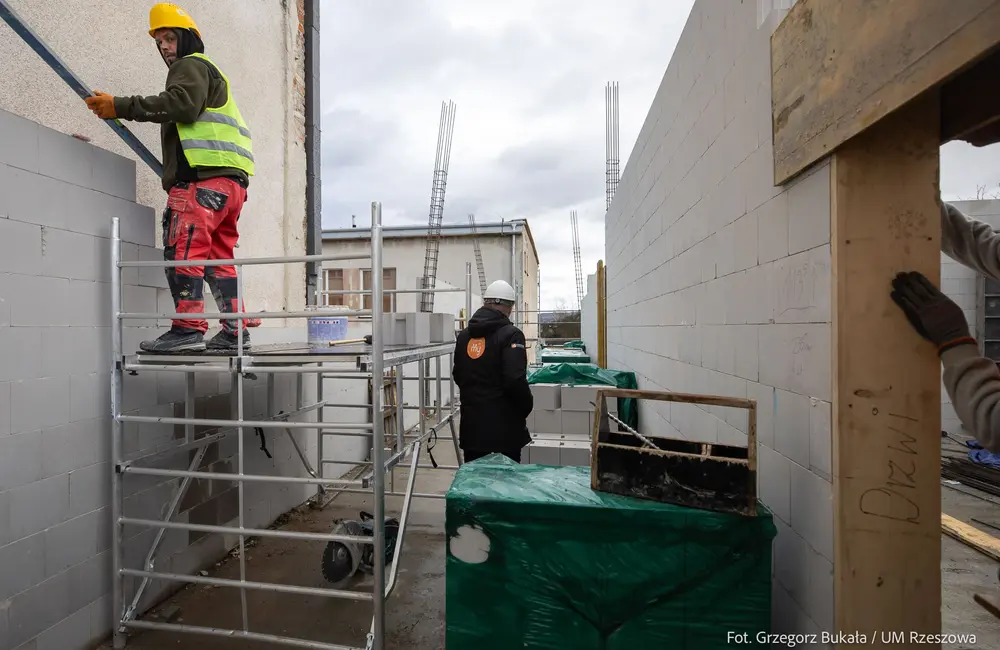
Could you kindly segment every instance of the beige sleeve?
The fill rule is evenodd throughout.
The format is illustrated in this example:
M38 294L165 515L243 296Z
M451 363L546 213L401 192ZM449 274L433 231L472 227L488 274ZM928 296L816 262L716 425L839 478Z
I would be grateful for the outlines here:
M944 371L943 376L945 388L963 425L983 447L994 453L1000 453L1000 372L995 362L980 355L977 346L968 344L946 350L941 356Z
M952 205L942 202L941 215L942 236L941 251L958 262L994 279L1000 280L1000 237L989 224L969 218Z

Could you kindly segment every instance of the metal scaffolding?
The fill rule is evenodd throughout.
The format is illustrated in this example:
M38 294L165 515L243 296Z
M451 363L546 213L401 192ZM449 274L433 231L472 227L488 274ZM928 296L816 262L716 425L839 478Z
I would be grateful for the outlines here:
M432 466L419 464L420 454L430 438L448 425L459 461L454 382L448 377L450 403L445 413L442 397L442 357L452 366L454 342L412 346L386 345L382 329L383 279L381 204L372 203L371 254L328 255L200 261L123 261L119 219L112 219L112 370L111 374L112 470L113 639L116 650L126 647L128 630L159 630L230 638L320 650L361 650L346 645L252 632L245 593L250 589L373 602L373 615L365 650L383 650L385 641L385 602L395 586L412 497L443 498L440 494L414 493L416 470ZM164 354L125 354L123 347L123 322L131 319L190 318L190 314L122 313L122 275L125 268L235 265L237 272L237 305L243 305L243 265L315 263L349 259L371 259L372 283L372 293L371 310L337 311L336 315L371 316L372 343L316 347L305 344L286 344L245 347L240 336L236 353ZM374 545L372 592L247 581L245 539L250 536ZM373 536L250 528L245 523L244 484L254 482L317 485L319 503L328 491L373 494ZM139 606L150 580L239 588L242 604L242 630L140 620ZM239 536L240 580L168 573L155 570L157 554L167 529ZM184 417L159 417L122 414L123 377L149 371L185 373L186 389ZM202 525L173 521L192 479L237 483L239 511L237 526ZM245 448L244 433L268 428L286 431L308 476L253 475L244 473ZM182 479L161 521L124 516L125 477L131 475ZM221 373L231 375L231 420L195 418L195 373ZM170 424L185 426L185 438L150 453L125 455L123 438L125 423ZM371 382L370 405L331 404L323 400L323 379L357 379ZM371 440L370 461L328 460L324 454L324 439L337 436L367 437ZM125 525L157 530L141 569L125 567L123 530ZM234 435L238 437L236 474L199 469L210 445ZM419 424L413 434L406 431L403 401L404 365L419 361ZM266 376L267 410L264 420L245 420L244 379ZM385 496L404 496L391 565L385 564ZM281 374L296 374L296 407L288 413L276 412L275 376ZM395 382L397 426L387 449L382 391L378 380ZM327 409L353 407L371 408L371 423L337 423L326 418ZM437 401L432 425L428 420L423 388L430 383L423 361L435 359ZM313 465L290 432L294 429L315 431L317 452ZM152 462L185 452L195 452L187 470L151 468ZM232 318L311 318L321 311L226 314ZM364 469L359 478L331 478L324 472L334 462ZM404 492L394 491L393 468L408 462L409 474ZM310 374L316 381L316 403L304 404L303 381ZM130 602L125 600L127 578L140 581ZM329 363L355 365L350 372L330 372ZM316 422L293 421L296 416L316 412ZM467 273L466 304L471 302L471 273ZM198 436L194 427L215 427ZM391 489L385 490L387 472Z

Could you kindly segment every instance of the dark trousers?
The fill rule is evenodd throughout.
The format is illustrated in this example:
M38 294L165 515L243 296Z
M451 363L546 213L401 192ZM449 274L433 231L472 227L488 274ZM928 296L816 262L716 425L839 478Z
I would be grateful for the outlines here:
M463 457L465 462L470 462L486 456L492 453L501 453L517 463L521 463L521 450L519 447L516 451L486 450L463 450Z

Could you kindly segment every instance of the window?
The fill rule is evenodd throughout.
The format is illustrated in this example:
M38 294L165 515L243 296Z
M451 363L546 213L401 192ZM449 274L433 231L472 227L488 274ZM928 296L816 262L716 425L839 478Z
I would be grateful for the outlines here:
M383 290L396 290L396 268L383 268ZM395 312L396 294L383 295L383 313ZM362 275L362 289L369 292L372 288L371 273L371 269L364 269ZM364 295L363 310L369 310L372 308L372 295Z
M340 269L325 269L326 283L326 289L332 291L368 291L372 290L370 269ZM324 306L345 306L351 309L358 309L371 310L371 295L355 294L325 294ZM383 290L396 290L396 268L383 268ZM388 294L383 297L383 311L387 313L396 311L396 294Z
M326 279L325 283L327 290L336 291L344 291L344 269L329 269L325 271ZM344 306L346 296L342 294L324 294L325 299L323 304L326 306Z

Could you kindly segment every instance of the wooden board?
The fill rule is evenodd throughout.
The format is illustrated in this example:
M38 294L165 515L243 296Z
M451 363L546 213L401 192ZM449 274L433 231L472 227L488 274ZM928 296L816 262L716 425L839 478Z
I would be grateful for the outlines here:
M779 186L837 149L841 144L939 84L1000 45L1000 0L798 0L773 34L771 41L774 183Z
M963 543L996 561L1000 561L1000 540L995 537L942 512L941 517L941 529L943 533Z
M602 368L607 368L607 317L606 294L606 269L601 259L597 266L596 280L597 322L597 365Z
M929 633L941 630L940 518L940 363L933 345L920 338L890 298L891 281L897 272L917 269L938 285L940 274L940 218L938 178L939 104L934 94L891 115L839 149L832 159L831 228L833 291L833 419L834 563L836 630L904 630Z

